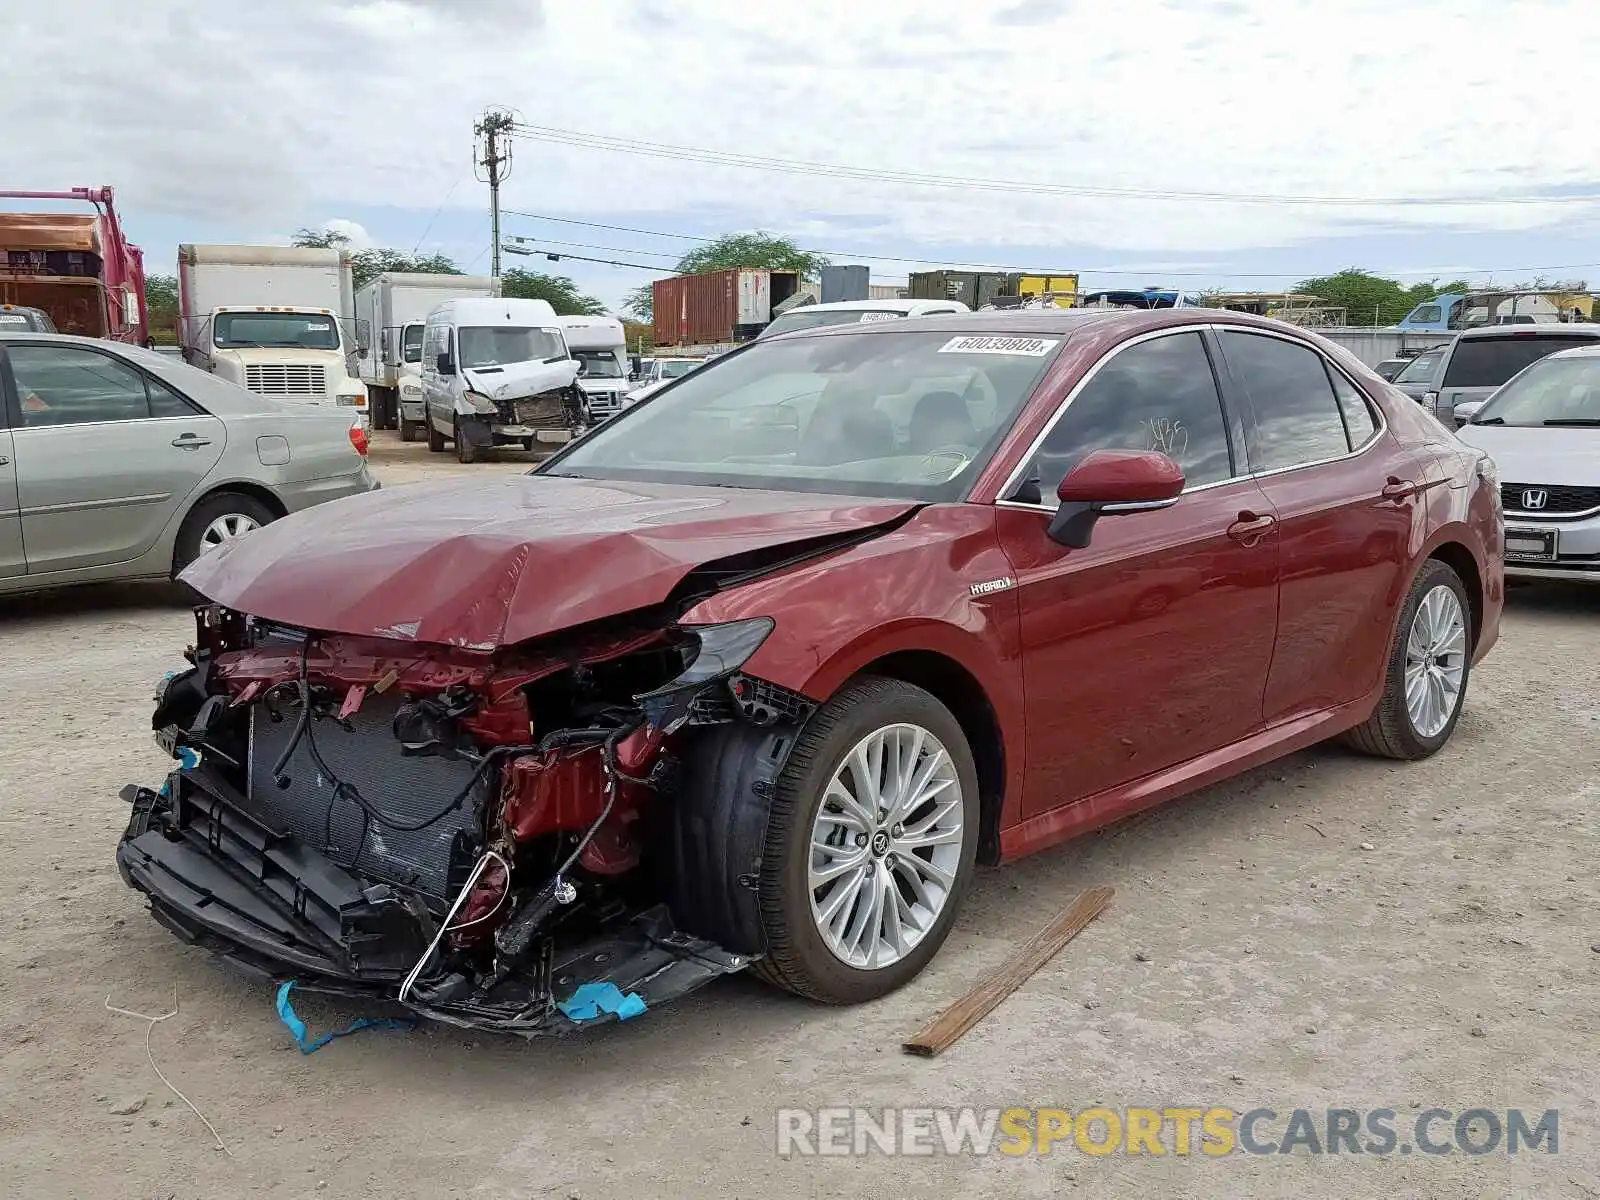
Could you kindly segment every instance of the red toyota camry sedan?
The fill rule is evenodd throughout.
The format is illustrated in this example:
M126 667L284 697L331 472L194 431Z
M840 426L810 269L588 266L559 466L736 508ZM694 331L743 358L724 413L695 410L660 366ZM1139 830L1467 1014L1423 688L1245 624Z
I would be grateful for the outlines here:
M386 489L291 516L200 558L183 578L204 597L187 669L162 682L152 725L178 764L159 789L133 785L118 865L169 929L266 975L326 989L387 995L441 1020L534 1035L629 1016L746 966L793 992L836 1004L877 998L920 972L946 938L976 864L1021 856L1337 734L1374 755L1417 760L1445 746L1466 698L1472 667L1496 641L1503 597L1502 520L1493 465L1344 352L1306 331L1226 312L963 313L765 338L682 377L527 474Z

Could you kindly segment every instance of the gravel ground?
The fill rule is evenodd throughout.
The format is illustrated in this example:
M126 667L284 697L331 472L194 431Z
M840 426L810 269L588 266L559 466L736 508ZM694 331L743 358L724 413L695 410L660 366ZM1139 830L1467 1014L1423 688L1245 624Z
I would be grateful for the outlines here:
M879 1004L847 1011L818 1008L735 977L630 1025L574 1041L529 1043L441 1028L362 1033L303 1058L277 1021L267 987L235 977L159 928L117 876L111 853L127 816L116 789L164 773L147 728L151 684L176 663L192 622L169 588L119 586L0 601L0 846L0 1195L11 1197L273 1197L1054 1196L1080 1191L1121 1196L1600 1196L1594 1081L1600 1077L1596 836L1600 591L1532 588L1514 591L1500 646L1478 673L1453 743L1432 761L1404 767L1321 747L1075 843L982 876L944 951L921 979ZM1088 1157L1067 1144L1048 1157L777 1158L773 1114L778 1107L981 1105L1090 1106L1393 1107L1401 1130L1421 1108L1561 1109L1558 1156ZM1079 889L1103 882L1118 888L1111 909L942 1059L911 1059L896 1049L907 1032L986 975ZM526 455L467 468L380 434L373 459L386 485L443 473L526 470ZM145 1023L105 1011L105 1003L161 1014L176 990L182 1010L149 1038L155 1062L213 1121L229 1153L161 1086L144 1057ZM342 1025L365 1010L309 998L298 1006L314 1030Z

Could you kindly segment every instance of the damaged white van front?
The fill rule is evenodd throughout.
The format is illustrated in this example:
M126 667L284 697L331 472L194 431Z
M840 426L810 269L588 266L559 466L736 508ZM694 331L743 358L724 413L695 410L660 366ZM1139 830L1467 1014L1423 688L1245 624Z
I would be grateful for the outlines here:
M430 313L423 336L421 374L430 451L442 452L447 442L454 442L460 462L474 462L495 446L516 446L530 451L540 443L560 445L582 431L585 423L583 397L577 385L579 365L572 357L555 313L549 302L525 299L475 298L448 301Z

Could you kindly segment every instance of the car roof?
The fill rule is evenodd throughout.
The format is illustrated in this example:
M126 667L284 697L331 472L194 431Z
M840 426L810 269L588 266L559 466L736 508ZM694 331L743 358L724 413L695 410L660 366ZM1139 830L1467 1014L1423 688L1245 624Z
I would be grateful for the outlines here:
M792 308L788 312L843 311L868 310L908 312L927 305L960 305L964 310L965 306L961 301L924 298L883 298L876 299L828 302Z
M946 332L954 334L1044 334L1069 335L1091 327L1103 332L1130 336L1159 329L1214 324L1255 328L1293 334L1310 342L1315 340L1307 330L1273 319L1229 311L1189 306L1154 310L1085 308L1075 309L1038 308L926 314L916 318L915 327L918 332ZM777 335L783 339L831 336L885 336L904 333L907 327L899 322L889 321L798 330Z
M1597 339L1594 344L1577 346L1556 352L1539 361L1547 361L1551 359L1588 358L1600 359L1600 339Z
M1458 338L1475 339L1498 337L1573 338L1591 338L1600 339L1600 323L1570 323L1558 323L1480 326L1461 331Z

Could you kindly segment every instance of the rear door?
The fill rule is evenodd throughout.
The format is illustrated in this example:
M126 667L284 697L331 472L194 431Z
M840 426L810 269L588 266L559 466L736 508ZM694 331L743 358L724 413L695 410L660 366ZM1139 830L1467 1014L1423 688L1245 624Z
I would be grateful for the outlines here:
M218 461L225 442L225 425L111 352L76 344L7 345L0 367L10 415L22 535L30 574L115 564L147 552Z
M1446 481L1432 468L1432 454L1403 447L1382 428L1379 411L1335 365L1304 342L1259 331L1220 330L1229 396L1250 414L1246 437L1252 469L1279 520L1280 581L1277 639L1265 692L1264 715L1269 724L1353 701L1376 685L1387 655L1395 603L1403 593L1414 527L1420 524L1428 490Z
M1435 405L1435 412L1448 427L1453 427L1453 412L1457 405L1472 401L1485 401L1496 390L1527 366L1552 353L1577 346L1594 346L1597 338L1522 328L1513 328L1501 333L1483 336L1465 336L1458 338L1445 366Z

